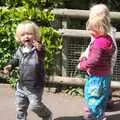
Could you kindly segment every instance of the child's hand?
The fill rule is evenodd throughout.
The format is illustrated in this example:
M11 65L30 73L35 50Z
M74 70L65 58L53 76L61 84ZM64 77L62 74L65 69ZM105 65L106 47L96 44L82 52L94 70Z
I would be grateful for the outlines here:
M38 50L40 51L42 47L42 44L39 42L35 40L33 42L33 46Z
M4 67L3 73L5 74L9 74L12 69L12 65L8 65Z
M84 55L84 51L79 58L80 62L83 58L86 58L85 53Z

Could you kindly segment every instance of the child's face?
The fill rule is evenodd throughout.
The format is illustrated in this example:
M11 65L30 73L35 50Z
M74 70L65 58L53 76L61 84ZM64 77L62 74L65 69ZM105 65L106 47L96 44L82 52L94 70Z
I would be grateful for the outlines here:
M90 32L91 36L96 37L100 36L101 34L98 32L94 30L89 30L89 34Z
M90 32L91 36L96 37L97 36L97 32L93 30L89 30L89 34Z
M24 25L20 33L19 34L20 40L23 45L27 47L32 47L33 45L33 41L35 40L35 36L34 31L30 26Z
M94 25L89 29L88 30L91 35L91 36L96 37L101 36L99 35L103 35L104 34L100 31L98 26Z

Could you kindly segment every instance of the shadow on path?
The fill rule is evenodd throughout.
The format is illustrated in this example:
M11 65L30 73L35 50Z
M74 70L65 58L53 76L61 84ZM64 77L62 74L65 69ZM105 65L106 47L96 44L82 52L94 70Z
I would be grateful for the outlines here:
M120 114L116 114L114 115L110 115L108 116L108 120L120 120Z
M81 116L63 116L65 117L60 117L53 119L56 120L82 120L83 117ZM120 120L120 114L116 114L114 115L110 115L108 116L108 120Z
M111 112L120 111L120 99L118 100L114 100L112 106L112 108L107 110L107 112Z
M53 120L82 120L83 117L81 116L66 116L62 117L56 118Z

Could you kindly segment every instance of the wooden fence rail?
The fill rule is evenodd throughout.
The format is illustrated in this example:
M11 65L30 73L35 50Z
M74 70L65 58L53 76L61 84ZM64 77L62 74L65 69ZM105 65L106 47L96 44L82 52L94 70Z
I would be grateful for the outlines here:
M66 77L62 76L49 76L47 79L46 83L51 83L65 85L79 86L84 86L85 82L85 79L84 78L72 77L68 77L64 76ZM114 81L111 81L111 87L114 89L120 89L120 82L116 81L112 80Z
M59 29L59 33L63 36L70 37L82 37L86 38L90 37L89 33L85 30L69 29ZM116 39L120 39L120 32L116 32Z
M89 10L80 10L66 9L53 9L53 13L58 16L64 17L77 18L82 18L80 17L84 18L87 18L89 14ZM120 12L114 12L110 11L110 13L111 19L116 20L120 20Z

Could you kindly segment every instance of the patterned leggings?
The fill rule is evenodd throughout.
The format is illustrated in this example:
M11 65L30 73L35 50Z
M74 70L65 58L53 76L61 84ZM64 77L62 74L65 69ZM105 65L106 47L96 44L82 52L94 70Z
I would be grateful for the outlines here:
M85 100L87 104L87 106L92 116L95 120L101 120L101 119L104 115L106 107L107 102L109 98L110 90L110 86L111 76L90 76L87 81L85 85L85 89L84 92ZM88 112L87 113L88 115Z

